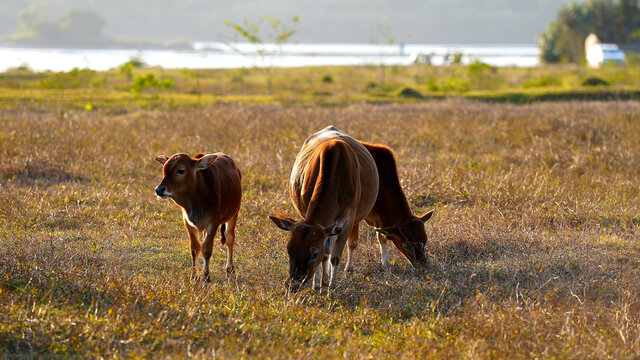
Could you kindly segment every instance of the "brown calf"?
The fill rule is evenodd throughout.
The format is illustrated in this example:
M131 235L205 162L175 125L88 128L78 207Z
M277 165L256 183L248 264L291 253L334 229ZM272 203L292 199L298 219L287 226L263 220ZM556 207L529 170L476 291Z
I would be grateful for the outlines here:
M329 126L311 136L306 140L296 158L290 178L290 195L293 203L303 220L297 221L278 212L269 218L280 228L290 232L290 238L287 245L289 260L289 273L286 286L295 291L313 275L313 289L319 289L327 280L327 259L330 254L331 272L329 287L335 286L337 270L341 255L348 237L356 239L358 235L358 224L372 210L378 191L378 177L375 163L370 153L361 143L333 126Z
M168 158L162 154L155 159L163 165L163 179L155 189L156 194L162 198L171 198L182 210L184 223L190 239L193 265L192 272L192 278L196 278L196 264L198 255L202 252L204 263L202 281L209 281L209 264L212 253L214 240L217 230L221 225L221 243L227 246L228 251L227 256L226 270L228 274L234 271L233 258L233 248L235 237L235 228L241 201L241 174L234 161L228 156L222 153L208 154L198 154L192 158L188 154L180 153ZM205 239L202 245L199 238L204 235Z
M380 248L382 265L386 268L390 265L389 257L386 246L387 240L391 240L400 252L415 268L428 266L428 262L425 252L427 237L423 224L431 218L433 210L419 217L412 214L409 204L399 182L396 165L392 150L387 146L362 142L374 158L377 168L380 185L376 201L371 211L364 219L368 225L375 227ZM357 244L355 240L349 242L349 248L347 264L351 264L351 258Z

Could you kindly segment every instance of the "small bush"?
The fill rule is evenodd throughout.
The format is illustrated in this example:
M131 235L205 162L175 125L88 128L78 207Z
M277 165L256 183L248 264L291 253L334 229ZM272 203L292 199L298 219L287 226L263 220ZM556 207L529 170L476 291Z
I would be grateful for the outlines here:
M378 87L377 83L373 81L370 81L365 84L366 89L370 90L374 89Z
M46 89L67 89L87 87L92 81L96 74L95 70L74 68L70 71L57 73L52 76L41 81L41 88Z
M608 82L598 77L590 77L586 79L582 82L583 87L584 86L606 86L610 85Z
M474 60L474 61L470 63L467 67L469 74L488 71L492 69L493 68L489 65L478 60Z
M414 98L419 99L423 97L423 95L419 92L409 87L404 87L398 94L398 96L408 98Z
M129 81L132 77L132 73L133 69L145 67L146 65L140 58L136 57L129 58L131 59L118 67L118 68L122 74L124 74L127 78Z
M135 82L131 90L134 95L138 95L146 89L155 89L153 90L162 89L170 89L174 84L173 80L169 77L159 80L152 73L148 73L144 75L140 75L136 76Z
M333 79L331 75L329 74L325 74L321 79L322 82L325 83L333 83Z
M454 64L458 65L462 63L462 60L463 54L459 52L457 54L456 52L453 56L452 64Z

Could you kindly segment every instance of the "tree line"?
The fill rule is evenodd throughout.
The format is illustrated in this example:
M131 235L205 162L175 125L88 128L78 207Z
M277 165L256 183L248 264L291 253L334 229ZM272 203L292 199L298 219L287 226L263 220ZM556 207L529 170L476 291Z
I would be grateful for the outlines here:
M640 8L637 0L588 0L580 3L575 2L564 6L560 9L555 20L550 22L545 32L539 36L538 43L541 53L541 60L546 63L571 62L581 62L585 55L584 46L585 38L591 33L595 33L602 42L611 43L616 43L622 46L636 45L640 44Z
M105 24L104 19L90 9L84 9L73 9L66 12L56 20L49 19L39 12L27 10L20 14L18 20L18 30L11 38L11 40L34 45L60 45L83 46L100 46L105 44L108 40L102 35L102 30Z

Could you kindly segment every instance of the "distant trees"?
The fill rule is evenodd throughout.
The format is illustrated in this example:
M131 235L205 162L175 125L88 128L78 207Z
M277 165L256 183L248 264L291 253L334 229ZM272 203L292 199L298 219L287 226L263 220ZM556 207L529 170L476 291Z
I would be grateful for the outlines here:
M567 62L578 62L584 59L584 40L589 33L595 33L601 41L623 44L627 43L635 37L635 33L640 32L640 9L638 5L638 0L588 0L582 3L574 3L564 6L559 10L556 20L550 23L545 33L539 36L538 43L541 53L541 60L546 63Z
M50 20L39 12L31 10L27 10L21 13L18 20L18 32L14 34L13 39L19 41L36 45L45 45L56 46L60 45L81 46L91 46L102 45L105 41L102 32L105 22L99 15L89 9L72 9L63 14L57 21Z

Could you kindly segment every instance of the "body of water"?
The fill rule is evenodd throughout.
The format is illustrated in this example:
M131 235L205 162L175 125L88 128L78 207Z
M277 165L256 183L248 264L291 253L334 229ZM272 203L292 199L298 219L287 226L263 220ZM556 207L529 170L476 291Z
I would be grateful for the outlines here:
M195 42L191 50L67 49L17 48L0 47L0 71L23 66L36 71L68 71L74 68L89 68L95 70L105 70L116 67L134 57L140 58L145 64L169 69L232 68L263 66L293 67L331 65L367 65L383 63L387 65L409 65L415 62L443 65L452 61L455 54L462 54L462 62L467 63L476 60L495 66L507 66L530 67L538 65L539 51L535 45L431 45L409 44L381 45L357 44L286 44L280 47L266 45L262 48L257 48L251 44L229 44L209 42Z

